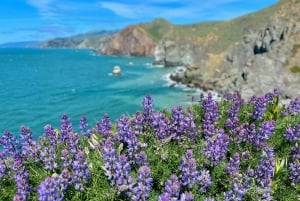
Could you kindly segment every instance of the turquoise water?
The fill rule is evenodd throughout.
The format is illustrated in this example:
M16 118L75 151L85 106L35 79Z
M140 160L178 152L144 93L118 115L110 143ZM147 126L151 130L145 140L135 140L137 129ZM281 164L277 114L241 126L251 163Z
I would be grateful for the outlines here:
M82 115L86 115L90 126L94 126L97 120L101 120L104 114L107 112L113 122L123 114L132 115L137 111L142 109L141 105L143 97L147 94L152 94L156 109L167 108L169 109L175 106L188 104L191 100L191 96L197 93L195 90L184 90L179 87L170 87L164 77L174 69L156 67L151 65L153 58L149 57L124 57L96 55L90 50L56 49L0 49L0 131L9 130L15 134L18 134L20 126L24 125L31 128L35 136L40 136L43 132L43 127L48 123L58 128L61 115L65 113L70 117L73 123L73 127L78 130L79 119ZM111 76L112 69L115 65L119 65L122 70L122 76Z

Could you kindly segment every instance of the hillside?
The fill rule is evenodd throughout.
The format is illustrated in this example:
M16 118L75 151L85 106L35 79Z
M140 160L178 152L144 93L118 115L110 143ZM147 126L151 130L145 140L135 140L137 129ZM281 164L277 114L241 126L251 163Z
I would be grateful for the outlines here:
M60 37L53 39L48 40L41 43L40 46L44 48L83 48L98 49L103 46L103 41L108 40L111 36L117 32L118 31L107 31L101 30L103 31L93 31L68 37Z
M156 62L164 61L165 65L170 61L177 61L177 65L182 64L187 67L186 71L182 73L175 73L170 77L178 82L181 82L190 86L214 90L224 94L231 91L240 91L243 96L247 98L252 94L261 94L275 87L279 88L285 98L300 97L300 47L300 16L299 12L300 8L300 1L282 1L274 6L257 13L259 14L266 13L271 14L264 26L251 29L248 27L245 33L239 36L240 33L235 32L235 37L229 38L230 34L225 34L227 29L223 30L224 42L217 37L207 43L207 40L201 45L196 46L193 51L183 54L174 55L174 52L180 52L181 47L173 41L165 41L157 48L156 57ZM233 24L232 29L233 31L237 22L241 23L251 16L261 23L262 19L258 18L252 14L231 21L220 24L219 27L227 27L226 24ZM174 48L168 48L168 44L172 43L180 47ZM221 44L216 50L214 44ZM241 37L240 40L234 41L236 38ZM166 49L171 51L161 51ZM189 60L185 59L189 56ZM267 16L266 14L261 16Z
M91 48L96 50L102 54L111 55L154 56L154 64L162 65L166 67L185 66L186 70L182 72L175 72L170 76L174 81L206 90L215 90L222 94L231 91L241 91L243 96L248 99L249 94L263 93L277 87L285 91L282 95L288 98L300 95L299 83L300 61L300 51L299 20L300 0L281 0L279 3L257 12L226 21L206 22L184 25L175 25L161 18L155 20L151 22L128 26L121 31L102 36L88 37L73 37L66 39L57 39L49 41L43 47L60 47Z

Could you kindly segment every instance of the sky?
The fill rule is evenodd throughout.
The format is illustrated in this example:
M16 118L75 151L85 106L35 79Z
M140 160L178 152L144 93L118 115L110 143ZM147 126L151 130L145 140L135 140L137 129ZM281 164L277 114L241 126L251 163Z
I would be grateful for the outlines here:
M104 1L98 0L1 0L0 9L0 44L9 42L32 41L40 41L50 39L57 37L64 37L97 30L119 30L129 25L144 22L150 22L156 18L163 18L175 24L187 24L207 21L224 20L229 20L242 15L262 9L278 2L278 0L141 0L137 1L127 0L108 0Z

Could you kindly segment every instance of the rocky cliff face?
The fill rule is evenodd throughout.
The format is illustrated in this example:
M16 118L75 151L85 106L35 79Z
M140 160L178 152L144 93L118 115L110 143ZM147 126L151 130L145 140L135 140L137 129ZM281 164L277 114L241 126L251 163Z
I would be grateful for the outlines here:
M224 61L219 67L220 71L214 75L221 79L214 79L215 83L214 87L220 91L224 92L237 90L241 92L244 97L249 97L253 94L261 94L272 90L273 87L279 88L283 96L289 98L300 97L300 73L291 73L291 67L300 63L300 59L298 50L296 50L300 43L300 16L298 12L300 8L300 4L292 1L290 1L282 6L280 10L276 14L270 21L267 26L262 29L257 33L249 33L245 36L243 41L230 48Z
M300 8L300 4L295 1L290 1L282 5L278 12L274 15L266 26L257 32L249 30L242 41L236 43L227 49L227 51L218 55L209 53L205 56L197 57L202 61L200 65L192 66L196 59L192 59L187 62L187 70L183 73L172 74L171 78L191 86L215 90L221 93L236 91L240 91L244 98L248 98L254 94L262 94L269 91L272 91L275 87L280 89L283 96L292 98L300 96L300 73L291 73L291 67L300 66L300 17L299 12ZM157 53L156 61L163 61ZM167 60L168 56L164 56L165 60ZM180 64L181 60L176 63Z
M121 55L142 56L153 56L154 51L156 44L152 38L150 38L143 28L135 26L130 26L115 35L112 39L101 52L102 54L113 55Z

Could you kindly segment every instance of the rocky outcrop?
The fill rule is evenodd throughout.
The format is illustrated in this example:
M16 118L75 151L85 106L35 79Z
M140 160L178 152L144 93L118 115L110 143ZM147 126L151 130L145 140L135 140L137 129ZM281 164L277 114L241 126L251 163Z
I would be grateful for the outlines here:
M164 65L165 67L184 66L190 65L190 64L194 62L195 54L200 53L200 49L195 47L194 45L187 42L179 41L175 41L163 39L156 47L154 53L155 58L154 65Z
M221 78L215 80L215 88L223 93L236 90L240 91L243 96L247 98L254 94L261 94L270 91L274 88L279 88L283 96L288 98L299 97L300 95L300 73L291 73L290 68L291 64L287 65L292 59L294 64L300 63L300 57L295 57L294 48L298 44L300 44L300 30L296 27L299 27L300 15L297 13L300 8L299 3L290 2L284 5L283 5L279 12L270 21L266 27L262 29L256 34L252 33L248 33L245 37L243 41L230 48L226 58L220 67L221 71L214 76Z
M227 51L219 55L207 53L208 58L204 58L200 65L194 65L189 64L185 72L175 73L170 78L193 87L199 87L206 90L214 90L224 94L228 92L240 91L244 98L248 98L254 94L261 94L271 91L275 88L279 88L283 96L289 98L300 97L300 73L292 73L290 69L293 66L299 66L300 62L300 16L298 12L300 9L300 4L295 1L291 1L282 5L278 12L274 15L266 26L257 32L249 30L242 41L236 43L227 49Z
M120 32L116 34L103 50L101 52L102 54L109 55L121 55L142 56L153 56L156 44L152 38L150 38L144 29L140 27L136 26L129 26Z

